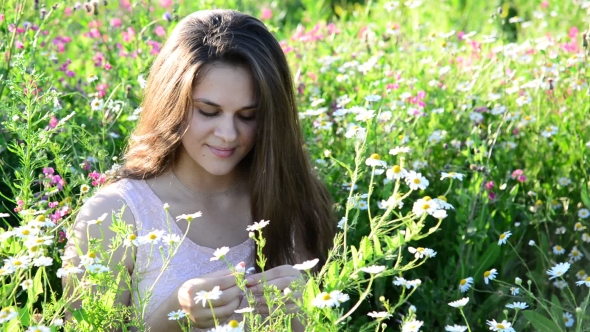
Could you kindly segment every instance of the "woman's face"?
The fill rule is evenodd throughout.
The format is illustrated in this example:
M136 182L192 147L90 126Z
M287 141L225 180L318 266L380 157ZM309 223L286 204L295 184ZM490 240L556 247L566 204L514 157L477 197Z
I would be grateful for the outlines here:
M189 112L189 126L182 140L181 158L185 158L197 168L218 176L229 174L251 150L255 144L256 128L256 104L253 81L249 70L242 67L233 67L221 64L214 64L205 71L205 75L194 89L192 94L194 107Z

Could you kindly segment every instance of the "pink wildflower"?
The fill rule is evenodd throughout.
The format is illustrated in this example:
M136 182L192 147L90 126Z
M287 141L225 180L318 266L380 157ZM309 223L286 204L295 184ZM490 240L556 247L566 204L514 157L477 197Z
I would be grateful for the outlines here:
M162 26L158 25L154 30L154 32L156 35L161 37L166 35L166 31Z
M485 186L487 190L491 190L495 185L496 184L492 181L490 181L486 183Z
M263 8L261 14L261 20L267 20L271 19L273 15L272 10L268 8Z
M172 0L160 0L160 5L164 8L169 8L172 4Z
M110 22L110 25L117 28L120 27L122 22L121 21L119 18L112 18Z

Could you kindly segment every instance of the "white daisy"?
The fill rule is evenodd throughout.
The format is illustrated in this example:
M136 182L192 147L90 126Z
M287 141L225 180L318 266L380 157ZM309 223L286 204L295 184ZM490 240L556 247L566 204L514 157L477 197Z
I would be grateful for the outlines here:
M577 261L581 260L584 255L577 249L577 246L574 246L571 251L568 255L570 258L570 260L574 262Z
M583 285L587 285L585 286L590 287L590 277L588 277L584 280L581 280L576 282L576 285L580 286Z
M89 225L95 224L99 225L104 221L107 215L107 213L103 213L100 217L94 220L91 220L86 223Z
M580 269L576 274L577 275L575 275L577 279L582 280L586 279L588 276L585 271L584 269Z
M168 245L172 245L180 243L181 239L181 238L179 235L175 234L167 234L162 237L162 242Z
M566 328L567 327L571 327L575 323L575 319L573 318L572 314L568 312L564 312L563 315L563 320Z
M418 321L414 319L411 319L413 320L407 322L402 325L402 332L418 332L422 326L423 325L423 321Z
M225 246L215 250L214 254L213 254L214 256L210 258L210 261L216 261L225 257L225 256L229 251L230 250L229 247Z
M183 219L188 220L186 221L190 222L196 218L198 218L202 216L202 214L200 210L199 212L198 212L191 214L183 214L179 216L175 217L177 222Z
M526 309L529 306L524 302L515 302L511 304L507 304L506 307L507 308L522 310Z
M586 229L586 227L580 222L576 222L574 226L574 231L582 231Z
M171 320L178 320L186 316L186 314L183 310L179 310L177 311L173 311L168 314L168 319Z
M590 215L590 211L588 209L584 208L583 208L578 211L578 217L582 219L585 219L589 217Z
M511 327L511 323L505 320L504 319L501 323L494 320L490 321L487 321L487 325L491 326L490 327L490 330L494 331L503 332L515 332L515 330Z
M163 230L152 230L147 234L138 238L138 243L141 244L158 244L161 240L165 233Z
M90 83L95 81L98 80L98 76L94 74L89 74L87 77L87 82Z
M92 264L87 267L87 269L88 271L94 273L100 273L109 272L109 268L100 264Z
M557 245L553 247L553 253L556 255L560 255L565 253L565 249L561 246L559 245Z
M234 312L240 314L253 312L255 309L250 307L247 307L243 308L234 310Z
M561 280L555 280L553 283L553 285L557 288L561 290L567 287L567 283L565 281Z
M408 251L414 255L416 259L419 259L424 257L429 258L435 257L437 253L433 249L420 247L416 248L412 247L408 247Z
M230 320L226 326L224 331L227 332L242 332L243 330L243 328L244 322L239 322L236 320Z
M496 269L492 269L488 271L485 271L484 274L484 280L486 284L490 283L488 282L495 279L497 275L497 271Z
M453 205L452 205L448 203L446 197L441 195L436 198L432 199L443 209L447 210L451 209L454 209Z
M391 316L388 312L384 311L378 312L374 311L367 314L367 315L373 318L380 319L385 319Z
M92 111L99 111L103 109L104 105L104 101L102 99L98 99L96 98L91 101L91 107Z
M140 244L139 241L138 237L133 233L130 233L126 235L125 238L123 245L127 247L134 246L132 245L137 246Z
M80 256L80 260L81 260L80 266L86 266L92 264L101 262L100 261L100 259L95 252L91 251L90 250L87 254Z
M373 274L378 274L384 271L386 267L384 266L379 266L373 265L371 266L360 268L360 270L366 273Z
M320 260L316 258L316 259L305 261L302 263L293 265L293 269L294 268L298 270L308 270L316 266L319 261Z
M570 181L572 180L566 177L560 177L558 180L558 184L560 184L562 186L566 186L570 185L572 181Z
M413 212L419 217L423 215L425 213L427 213L431 215L440 208L437 202L431 199L431 198L427 196L424 198L419 199L414 203L412 211Z
M502 233L499 238L498 245L501 245L506 243L506 240L513 234L509 231Z
M397 146L394 148L389 150L389 154L393 155L397 155L403 153L410 153L411 149L408 147L401 146Z
M397 279L393 281L393 285L405 287L408 289L412 288L412 287L416 288L421 285L421 280L419 279L411 280L407 280L401 277L394 277Z
M469 301L469 299L470 298L466 297L459 300L448 303L449 306L456 308L460 308L464 307Z
M38 257L33 260L33 265L38 267L45 266L51 266L53 262L53 259L49 257L40 256L42 257Z
M2 308L0 311L0 324L10 321L15 318L18 317L18 313L14 308L10 307L8 308Z
M27 269L31 262L31 258L28 256L14 256L12 257L7 258L9 259L4 259L5 265L6 266L10 269L14 270L23 269Z
M548 138L557 134L558 130L559 129L555 126L551 125L551 126L546 127L544 131L543 129L542 135L543 137L547 137Z
M548 279L551 280L558 277L562 277L569 269L571 265L567 262L563 262L565 263L560 263L556 265L549 270L545 272L552 277Z
M380 100L381 100L382 97L378 95L369 95L365 97L365 100L369 102L376 102Z
M335 290L329 293L325 292L319 293L313 301L312 299L312 305L319 308L332 307L339 307L341 303L345 302L349 300L349 296L343 293L338 290Z
M519 288L515 287L511 287L510 289L511 295L515 296L519 294Z
M463 332L467 330L467 326L456 325L456 323L454 326L450 326L450 325L445 326L445 331L450 332Z
M59 268L56 273L56 274L58 278L63 278L61 277L71 274L75 274L82 273L85 271L75 266L68 266L64 268Z
M254 224L247 227L247 231L253 232L254 231L260 230L265 227L270 223L270 220L264 221L266 220L262 220L259 222L254 222Z
M212 290L208 292L206 291L199 291L194 299L195 303L197 304L202 301L203 305L204 308L208 300L218 300L222 294L223 292L221 291L219 286L215 286Z
M410 186L410 189L415 190L421 189L423 190L427 188L429 184L429 181L419 173L417 173L414 171L410 171L407 175L405 181L406 179L406 183Z
M461 181L462 181L465 174L453 172L445 173L447 172L441 172L441 177L440 179L441 181L445 179L446 178L457 179Z
M448 215L446 211L447 210L436 210L432 215L434 218L439 219L443 219L447 217Z
M470 289L473 282L473 278L471 277L467 277L469 278L462 279L460 282L460 289L462 293L463 293L469 290Z
M26 290L33 285L33 280L31 279L27 279L25 280L20 284L23 290Z
M383 168L387 167L387 163L385 161L381 160L381 158L379 154L374 153L367 159L366 159L365 163L367 166L374 167L383 167Z
M407 175L407 171L399 166L400 165L394 165L394 166L390 168L386 171L386 175L387 179L392 180L397 180L403 178Z

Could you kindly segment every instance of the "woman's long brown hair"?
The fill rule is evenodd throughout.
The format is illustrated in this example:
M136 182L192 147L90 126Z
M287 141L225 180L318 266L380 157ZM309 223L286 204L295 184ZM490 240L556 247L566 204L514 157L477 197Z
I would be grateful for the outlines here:
M230 10L212 10L193 13L179 22L150 68L140 116L137 127L130 139L125 153L123 167L119 170L117 178L146 179L155 177L171 169L188 122L188 112L192 106L191 92L209 65L219 63L235 66L243 66L251 71L259 107L257 114L257 131L255 147L242 161L250 171L251 184L250 195L253 221L270 220L270 224L262 230L267 243L262 251L267 258L267 268L296 263L296 252L307 258L319 258L322 265L332 244L336 224L330 194L314 173L305 150L295 97L292 76L285 56L278 42L262 22L248 15ZM304 246L295 248L295 243Z

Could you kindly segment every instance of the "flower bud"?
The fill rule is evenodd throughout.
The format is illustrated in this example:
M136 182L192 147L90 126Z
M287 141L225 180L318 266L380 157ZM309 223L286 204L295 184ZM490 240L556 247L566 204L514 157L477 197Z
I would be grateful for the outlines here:
M412 304L409 308L409 312L411 313L415 313L416 311L416 307L413 305Z
M250 232L248 233L249 237L250 238L254 238L255 237L255 233L254 232Z
M576 307L575 311L577 314L581 314L582 313L582 309L580 307Z
M530 280L528 280L527 283L530 287L532 283L532 281Z
M517 277L515 279L515 284L517 285L521 285L522 283L522 279L521 279Z

